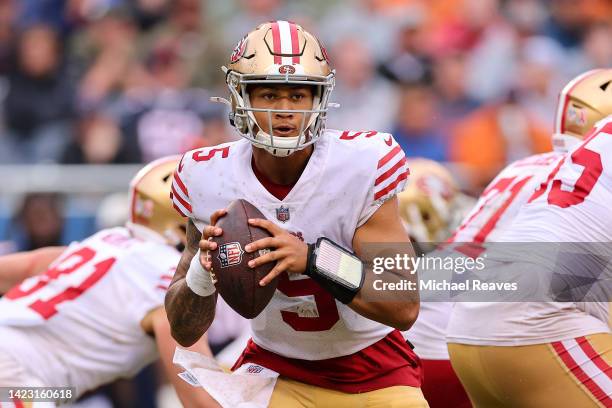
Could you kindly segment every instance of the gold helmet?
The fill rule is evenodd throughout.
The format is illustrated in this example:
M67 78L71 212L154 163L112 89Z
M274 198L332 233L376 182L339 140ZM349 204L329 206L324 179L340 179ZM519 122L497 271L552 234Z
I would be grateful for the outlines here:
M612 69L597 69L586 72L576 77L567 84L560 93L559 97L556 117L554 126L553 145L556 149L567 150L578 141L583 139L587 132L601 119L612 114Z
M467 205L463 203L467 198L460 192L457 184L448 170L441 165L431 160L418 158L409 161L410 174L406 188L398 195L400 216L404 223L412 239L420 244L440 242L448 239L465 212Z
M173 173L180 160L180 156L170 156L151 162L139 171L130 183L129 196L130 209L127 226L135 236L144 239L162 242L175 246L184 245L186 241L185 234L185 221L172 207L172 202L170 195Z
M256 146L263 148L277 156L286 156L315 142L324 131L330 93L334 86L335 71L330 68L327 52L315 36L306 31L299 25L286 21L275 21L259 25L255 30L250 32L237 44L232 53L227 67L223 67L231 96L231 102L221 98L212 98L231 106L230 121L240 134ZM314 99L312 109L306 110L288 110L256 109L251 107L247 86L256 84L277 84L310 85L314 87ZM274 113L292 112L302 114L302 123L298 136L292 137L274 136L273 129L262 129L257 123L253 112L267 112L269 118Z

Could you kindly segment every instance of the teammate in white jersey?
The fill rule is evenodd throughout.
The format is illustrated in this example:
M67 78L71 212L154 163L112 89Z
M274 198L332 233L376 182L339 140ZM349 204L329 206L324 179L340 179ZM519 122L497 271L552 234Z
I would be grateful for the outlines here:
M185 244L184 222L175 212L168 197L174 169L178 161L177 156L156 161L142 169L133 179L130 189L130 214L127 226L103 230L84 240L64 248L50 248L7 256L0 259L0 279L2 289L27 279L7 291L0 302L0 386L23 387L29 386L74 387L76 397L117 379L132 376L160 355L170 380L175 386L183 403L188 406L218 406L203 390L194 390L177 377L178 371L171 362L176 344L170 336L169 324L163 306L164 297L181 254L174 246ZM204 341L197 349L209 353Z
M405 190L398 194L400 216L406 225L418 255L433 251L436 245L447 240L466 212L473 204L473 200L460 192L457 184L448 170L440 164L426 159L409 159L411 174ZM451 365L446 344L446 328L452 308L452 302L421 302L419 317L409 331L404 332L404 336L415 346L415 351L422 361L424 376L422 391L431 408L471 408L470 401Z
M598 69L583 73L572 80L564 87L559 96L554 132L552 138L553 152L539 154L515 161L502 170L485 189L474 207L453 235L452 241L457 242L472 243L495 242L511 224L519 210L540 186L547 183L546 178L569 150L580 142L596 122L609 114L606 109L605 90L601 96L596 94L598 87L609 79L612 71L608 69ZM589 111L581 110L583 105L589 106ZM599 98L595 101L590 101L593 96ZM593 102L596 106L590 107Z
M448 328L447 338L452 363L476 407L498 406L503 407L612 406L612 383L608 364L612 359L609 352L612 341L607 322L608 301L581 304L565 302L493 303L456 303ZM455 235L456 242L607 242L611 240L612 220L603 208L608 208L612 196L611 119L604 120L589 132L593 122L612 113L612 69L588 71L573 80L561 92L553 142L556 149L574 145L568 153L555 160L553 156L537 156L514 163L498 177L487 190L474 211ZM543 160L547 174L542 174L535 165ZM522 173L523 168L528 169L537 174ZM477 221L485 212L489 218ZM494 201L500 204L487 211Z
M256 259L250 266L276 261L276 267L259 283L265 285L275 276L279 277L278 288L268 306L252 321L253 337L234 368L251 364L250 372L265 368L281 374L270 400L271 407L302 406L354 406L369 401L368 406L426 407L420 388L421 379L420 362L397 329L407 330L413 323L418 313L418 297L393 301L378 301L372 287L373 275L362 260L370 242L399 242L407 253L412 253L409 239L400 221L396 193L402 190L409 173L403 151L390 134L328 130L324 128L329 96L334 84L334 72L330 69L325 51L316 38L292 22L276 21L261 25L241 40L232 54L226 76L231 95L231 121L245 139L232 143L185 153L176 173L172 192L176 208L189 219L188 244L166 298L166 306L174 337L183 345L190 345L202 335L214 317L216 295L206 251L215 249L217 245L206 238L223 233L215 224L231 200L245 198L261 210L268 220L250 220L250 224L268 229L273 237L247 245L244 250L250 252L269 247L272 251ZM353 266L346 271L344 284L335 283L337 271L322 270L316 260L320 247ZM397 271L399 278L414 280L408 271ZM336 247L356 252L356 256Z

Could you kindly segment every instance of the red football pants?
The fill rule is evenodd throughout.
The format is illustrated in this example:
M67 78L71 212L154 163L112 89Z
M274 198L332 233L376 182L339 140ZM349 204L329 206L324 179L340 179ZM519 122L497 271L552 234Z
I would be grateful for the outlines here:
M449 360L431 360L421 359L424 375L424 381L421 387L423 393L431 408L471 408L472 406L467 394L453 369Z

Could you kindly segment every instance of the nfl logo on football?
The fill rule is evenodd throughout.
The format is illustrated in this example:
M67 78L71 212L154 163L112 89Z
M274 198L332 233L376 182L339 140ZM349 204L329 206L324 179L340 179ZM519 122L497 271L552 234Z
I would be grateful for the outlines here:
M276 216L278 220L282 222L286 222L290 219L290 215L289 208L282 205L281 206L281 207L276 209Z
M219 250L218 258L221 264L221 267L228 267L234 265L240 264L242 256L244 252L238 242L225 243L227 244L220 245Z

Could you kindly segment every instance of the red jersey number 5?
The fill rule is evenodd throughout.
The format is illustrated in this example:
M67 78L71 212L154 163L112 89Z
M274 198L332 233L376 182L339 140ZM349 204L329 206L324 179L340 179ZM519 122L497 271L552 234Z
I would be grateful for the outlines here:
M592 190L597 182L602 173L603 168L600 154L594 151L588 149L583 145L571 155L571 160L573 164L579 165L584 167L584 169L574 185L572 191L562 190L562 180L556 179L553 180L551 189L548 196L548 203L554 205L565 208L582 203Z
M280 312L282 316L282 320L297 331L325 331L331 329L339 319L339 315L335 300L330 294L313 280L311 279L289 280L287 274L280 274L277 289L288 297L307 296L313 296L316 304L318 315L313 317L307 316L300 316L298 312L288 311L283 310Z
M573 164L583 167L582 171L571 190L567 189L562 189L563 181L557 175L565 161L561 161L548 177L547 184L552 180L552 185L548 194L547 199L548 204L564 208L570 207L582 203L591 192L596 184L603 171L603 166L600 154L586 147L591 141L602 133L612 130L612 126L608 125L602 129L587 136L585 142L571 154L570 159ZM546 191L546 185L542 185L538 190L536 190L528 202L532 202L540 196Z

